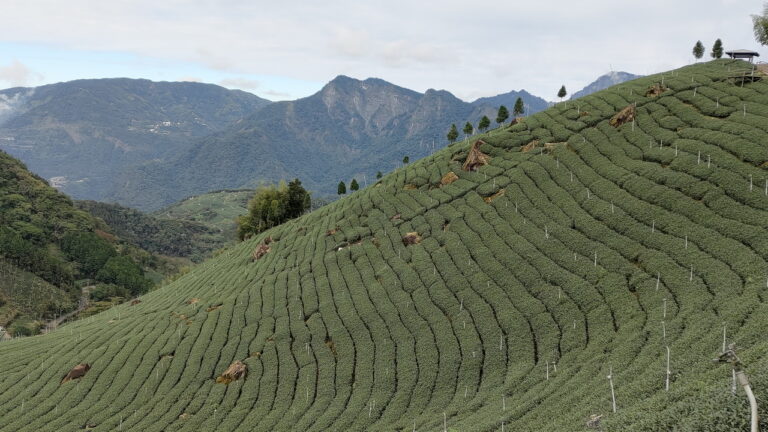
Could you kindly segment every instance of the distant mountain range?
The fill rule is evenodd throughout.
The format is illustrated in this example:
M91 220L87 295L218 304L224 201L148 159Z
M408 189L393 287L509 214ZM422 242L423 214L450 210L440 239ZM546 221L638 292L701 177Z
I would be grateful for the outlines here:
M408 155L412 161L446 145L446 134L452 122L461 129L466 121L476 124L484 114L494 122L499 104L512 108L517 97L522 97L528 115L545 109L550 103L523 90L478 99L468 104L447 91L431 89L422 94L375 78L361 80L339 75L314 95L293 101L273 103L246 92L229 90L211 84L156 82L128 79L81 80L32 88L17 88L0 91L0 147L26 162L31 169L74 198L118 203L147 211L156 210L189 196L220 189L250 188L262 183L297 177L317 196L333 196L339 181L350 181L353 177L365 183L379 171L386 172L397 166Z
M575 99L581 97L606 89L614 85L642 77L642 75L637 75L625 72L617 71L612 71L601 76L596 80L585 87L581 90L576 92L571 95L571 99Z
M246 92L229 90L215 85L185 82L156 82L132 79L99 79L74 81L31 88L16 88L0 91L0 148L23 160L32 171L42 176L59 189L76 198L112 201L116 190L132 185L114 183L119 178L116 174L128 166L167 158L186 151L195 139L218 131L269 102Z

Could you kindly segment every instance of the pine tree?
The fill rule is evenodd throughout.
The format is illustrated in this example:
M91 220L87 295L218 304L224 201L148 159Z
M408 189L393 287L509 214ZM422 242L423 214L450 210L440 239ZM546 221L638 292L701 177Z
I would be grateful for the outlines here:
M410 159L409 160L409 156L404 156L403 161L402 159L403 164L408 164Z
M523 100L519 97L518 97L513 108L513 113L516 117L520 115L524 114L525 110L524 109L524 105Z
M507 108L503 105L501 105L498 110L496 121L499 124L503 124L509 117L509 112Z
M704 53L705 49L701 41L697 41L693 48L692 52L694 56L697 60L702 58Z
M458 138L459 134L457 128L455 124L452 124L450 129L447 135L447 140L448 138L449 143L453 143Z
M288 184L287 195L287 201L285 211L285 217L289 219L295 218L300 216L311 207L311 199L309 193L302 187L301 182L297 177L293 181Z
M487 130L490 125L490 119L486 116L484 115L480 120L478 124L478 129L482 132L486 130Z
M380 179L384 176L383 175L381 171L378 171L376 175L377 180L378 179Z
M355 191L359 190L359 185L357 181L353 178L350 184L350 189L351 191Z
M754 34L757 42L764 46L768 46L768 3L765 3L762 15L752 15L753 25Z
M465 127L464 125L463 131L465 135L465 138L472 134L474 130L474 129L473 125L469 122L466 122Z
M723 53L723 47L721 39L718 38L715 42L712 48L711 57L714 58L718 59L722 57Z
M340 181L338 185L337 192L338 195L341 195L346 194L346 186L344 182L342 181Z
M563 84L557 94L558 97L562 100L567 94L566 88Z

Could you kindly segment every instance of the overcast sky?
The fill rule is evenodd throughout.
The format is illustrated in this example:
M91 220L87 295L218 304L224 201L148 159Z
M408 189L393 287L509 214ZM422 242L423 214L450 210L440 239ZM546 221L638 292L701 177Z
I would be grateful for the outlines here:
M691 50L696 40L702 40L708 51L716 38L721 38L726 49L749 48L768 56L768 50L754 41L750 16L763 10L759 0L647 0L630 2L610 0L526 1L507 0L483 2L445 0L428 2L415 0L366 1L154 0L1 0L3 18L0 27L0 88L38 85L81 78L128 77L170 81L195 80L246 90L272 100L293 99L313 94L339 73L357 78L377 77L420 92L430 88L445 89L468 101L521 88L552 101L562 83L572 93L612 69L645 75L693 63Z

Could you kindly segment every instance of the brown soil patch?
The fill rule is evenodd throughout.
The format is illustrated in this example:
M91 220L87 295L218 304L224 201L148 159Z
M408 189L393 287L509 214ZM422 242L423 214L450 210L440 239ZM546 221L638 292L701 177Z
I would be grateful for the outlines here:
M450 171L442 177L440 182L441 186L449 185L459 179L459 177L452 171Z
M489 196L483 198L486 203L490 203L495 199L499 197L504 196L505 192L505 189L500 189L500 190L493 194Z
M253 251L252 256L253 260L255 261L260 259L265 255L271 250L270 245L269 247L267 243L262 243Z
M635 107L633 104L626 107L620 111L610 119L611 126L618 127L624 124L632 121L635 117Z
M392 221L400 220L401 219L401 215L402 214L398 213L394 215L389 219Z
M410 232L406 234L406 235L402 237L402 241L405 246L413 245L418 244L421 242L422 238L417 232Z
M658 83L655 84L649 87L645 94L646 97L655 97L660 95L665 91L668 89Z
M177 417L181 420L187 420L190 416L190 414L188 413L183 413Z
M214 311L218 309L222 306L222 304L218 304L207 308L206 311L206 312L210 312Z
M219 376L216 380L217 383L229 384L233 381L238 380L245 377L247 373L247 366L239 360L229 366L226 371Z
M531 151L536 148L539 144L539 140L534 140L522 147L521 148L521 152L526 153Z
M80 363L69 371L62 380L61 384L83 377L91 368L88 363Z
M186 301L187 304L195 304L199 302L201 300L198 298L193 298Z
M476 171L480 167L488 164L491 157L487 155L480 151L480 146L486 143L481 140L477 140L472 144L462 168L465 171Z
M335 344L332 339L328 336L327 336L325 340L325 344L331 351L334 357L337 357L337 351L335 345Z
M134 306L139 304L143 302L142 301L138 299L135 299L131 301L130 306Z
M405 190L413 190L417 189L417 186L413 184L405 184L403 188Z
M337 227L330 230L326 231L326 236L330 236L334 235L338 232L339 228Z

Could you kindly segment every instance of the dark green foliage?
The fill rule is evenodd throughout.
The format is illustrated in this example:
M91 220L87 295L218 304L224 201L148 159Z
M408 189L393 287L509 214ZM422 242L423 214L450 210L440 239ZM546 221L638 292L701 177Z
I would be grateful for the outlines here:
M474 129L473 125L469 122L466 122L465 126L463 127L463 131L465 135L465 137L467 137L473 133Z
M557 95L561 100L568 94L564 85L562 85L557 94Z
M505 105L501 105L498 109L496 120L496 123L501 124L503 124L509 117L509 112Z
M79 264L79 278L93 278L109 259L117 255L114 246L94 233L90 232L69 232L61 241L61 248L69 260Z
M100 203L93 201L77 201L76 206L103 220L119 238L153 253L177 257L185 257L198 261L207 256L214 250L223 246L229 239L222 235L220 230L210 227L198 222L182 220L163 219L132 209L115 204Z
M764 3L763 8L762 14L758 15L752 15L753 25L753 29L756 41L762 45L768 46L768 3Z
M292 219L300 216L306 212L307 210L311 208L311 198L309 192L302 187L301 181L297 178L288 183L287 199L285 219Z
M359 185L356 179L352 179L351 183L350 184L350 189L351 191L355 191L359 190ZM404 163L406 163L405 161Z
M99 283L89 291L89 295L92 301L106 301L114 297L129 298L133 293L128 289L126 287L108 283Z
M712 58L718 59L722 57L723 53L723 45L721 39L718 38L713 45L711 55Z
M705 48L701 41L697 41L693 48L692 52L694 56L697 60L702 58L703 57Z
M376 175L376 179L381 179L383 176L382 172L380 171L378 171Z
M242 240L277 225L281 224L284 220L287 201L287 187L283 184L278 186L272 185L259 187L249 205L249 213L239 219L238 237Z
M344 182L342 181L340 181L337 187L337 194L340 195L346 194L346 186Z
M449 131L446 136L449 142L450 143L451 143L455 142L459 135L457 128L455 124L452 124Z
M409 156L404 156L402 161L404 165L405 164L407 164L411 161L410 160Z
M133 262L130 258L123 256L112 256L96 274L96 279L103 282L120 286L125 288L133 295L139 295L148 291L152 284L152 282L145 278L140 267Z
M298 179L294 179L289 187L283 183L276 185L263 186L257 189L249 204L249 213L238 218L238 238L242 240L294 218L298 217L311 208L311 200L309 194L302 186Z
M518 98L515 103L514 107L513 108L513 113L516 117L517 116L524 114L525 111L523 102L521 98Z
M489 128L490 124L491 123L489 118L488 117L484 115L480 120L478 124L478 128L480 132L483 132Z

